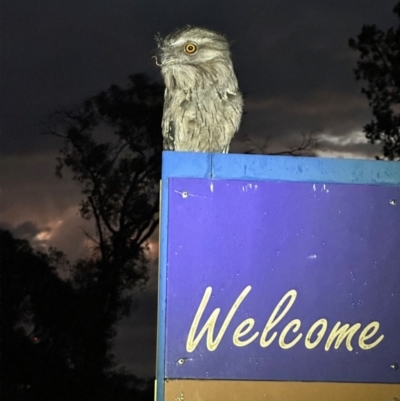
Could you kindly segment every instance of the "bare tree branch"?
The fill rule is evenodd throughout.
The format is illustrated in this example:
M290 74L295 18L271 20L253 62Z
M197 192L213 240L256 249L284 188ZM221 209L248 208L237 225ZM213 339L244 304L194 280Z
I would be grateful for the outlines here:
M248 135L243 135L243 141L250 145L249 149L244 153L251 154L282 155L295 156L313 155L313 152L318 148L319 144L317 136L318 131L313 131L301 134L301 142L298 144L293 146L286 150L275 152L268 151L270 137L263 138L262 145L258 142L252 137Z

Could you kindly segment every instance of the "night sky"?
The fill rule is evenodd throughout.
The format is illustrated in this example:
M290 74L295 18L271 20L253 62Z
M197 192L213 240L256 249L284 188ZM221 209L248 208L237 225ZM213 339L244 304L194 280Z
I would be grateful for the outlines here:
M360 93L361 84L355 81L353 71L358 55L348 47L348 38L357 36L363 24L375 24L383 30L397 23L392 10L397 1L391 0L283 0L209 1L107 0L4 0L1 7L1 31L0 164L0 226L11 230L16 237L28 239L36 247L55 246L67 253L72 260L85 255L87 247L82 231L84 223L78 215L79 189L69 177L59 181L54 174L55 158L62 144L59 138L41 135L41 122L54 110L80 104L84 98L94 95L114 84L124 86L128 84L127 75L144 72L154 80L162 81L158 68L151 57L156 45L154 37L158 31L162 35L187 24L204 26L225 34L231 44L234 64L240 87L245 96L245 114L238 137L249 136L260 145L268 138L268 151L278 151L300 142L302 134L317 131L320 145L317 155L323 157L372 158L379 153L379 148L366 143L361 127L372 118L366 98ZM156 259L152 264L152 277L147 291L138 296L139 305L132 317L121 322L116 343L116 352L119 360L136 374L150 376L154 375L156 303ZM231 148L232 153L243 151L245 144L236 138Z

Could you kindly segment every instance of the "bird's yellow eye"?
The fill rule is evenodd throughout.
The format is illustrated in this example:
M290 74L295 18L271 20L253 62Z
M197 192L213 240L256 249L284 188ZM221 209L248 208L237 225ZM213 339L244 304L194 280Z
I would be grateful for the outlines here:
M197 50L197 45L193 43L187 43L184 48L186 53L190 54L194 54Z

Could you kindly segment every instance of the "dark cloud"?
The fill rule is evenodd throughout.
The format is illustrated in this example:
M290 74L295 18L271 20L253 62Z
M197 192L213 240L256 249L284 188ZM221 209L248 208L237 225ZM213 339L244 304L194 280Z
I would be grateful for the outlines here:
M10 231L14 236L18 238L25 239L31 242L34 241L37 235L42 232L47 234L51 229L48 227L40 228L34 223L30 221L26 221L14 227L7 222L0 222L0 228Z
M305 99L284 96L284 95L262 99L249 98L246 104L246 110L255 117L243 120L247 130L256 138L270 137L271 146L283 148L296 141L302 133L318 131L331 135L348 137L352 133L363 130L360 121L369 121L371 115L367 107L367 102L363 97L334 90L321 89L313 92ZM266 114L270 117L263 121Z
M338 158L353 158L364 159L367 157L372 159L382 154L380 145L372 145L368 143L362 133L358 132L348 138L331 136L332 135L321 135L318 148L315 152L317 156L323 157L327 155Z
M80 227L88 224L79 217L78 208L80 197L79 189L68 174L61 180L55 177L54 168L56 163L54 153L49 152L25 154L23 157L18 155L1 156L0 182L1 186L0 221L5 222L10 230L18 237L33 240L35 245L50 245L55 246L67 253L70 258L75 259L83 255L86 250L83 233Z

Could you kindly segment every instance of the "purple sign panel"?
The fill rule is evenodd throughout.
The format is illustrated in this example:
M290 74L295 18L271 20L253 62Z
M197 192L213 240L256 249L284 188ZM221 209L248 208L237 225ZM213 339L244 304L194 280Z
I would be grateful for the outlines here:
M169 180L166 309L165 378L256 380L327 381L400 383L400 204L400 187L386 186L227 180L175 178Z

